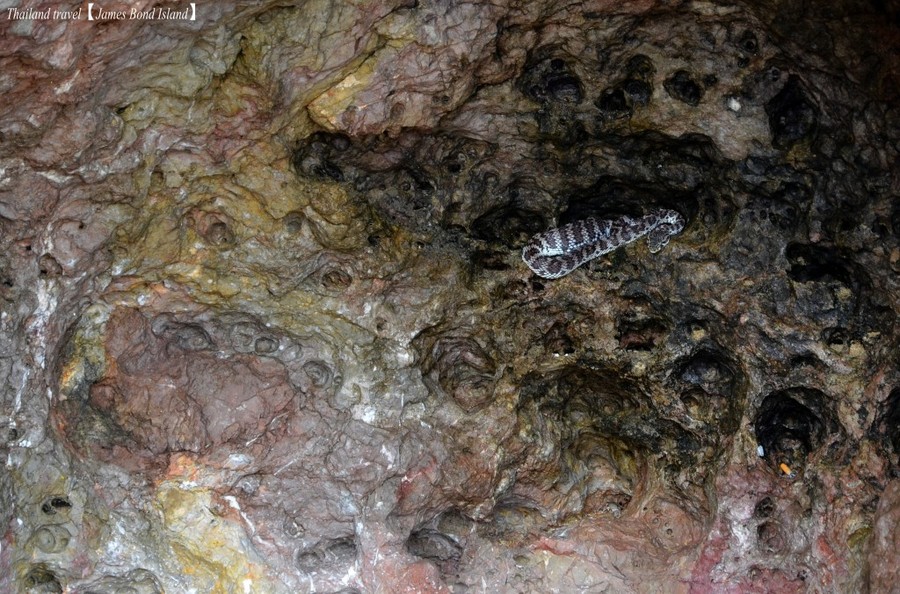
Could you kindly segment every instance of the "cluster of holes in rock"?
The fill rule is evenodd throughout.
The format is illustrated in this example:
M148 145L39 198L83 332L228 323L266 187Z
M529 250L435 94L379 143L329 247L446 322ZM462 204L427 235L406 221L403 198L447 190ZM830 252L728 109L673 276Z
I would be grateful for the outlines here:
M592 176L590 170L599 166L582 167L584 176L544 178L552 187L542 188L512 177L503 180L499 176L500 164L493 163L495 148L485 147L483 142L443 135L421 137L413 133L396 143L401 147L389 159L383 155L389 150L373 139L361 139L339 154L332 151L335 144L342 147L351 141L335 142L336 135L315 133L295 153L294 162L301 174L314 177L323 175L349 183L364 195L387 219L421 230L430 229L435 220L451 233L480 241L488 250L474 246L472 259L481 269L507 270L506 254L524 244L531 235L548 228L556 211L560 224L591 217L606 218L624 215L638 216L657 206L675 207L688 217L698 210L697 197L686 190L701 182L711 167L719 167L720 157L709 139L697 135L673 140L656 133L639 133L616 146L630 155L653 154L655 159L667 162L669 167L645 167L634 173L638 179L619 179L606 175ZM286 228L298 229L301 221L285 219ZM668 186L668 191L660 193L659 186ZM457 155L450 160L440 155ZM573 154L575 161L583 158Z
M55 496L46 500L41 506L41 511L48 516L56 515L60 513L67 512L72 508L72 504L68 498L61 496Z
M22 575L19 583L25 592L44 593L63 593L62 583L46 563L35 563ZM40 526L35 532L31 540L34 546L47 554L60 553L68 543L68 531L62 532L63 528L58 523L51 523ZM73 506L70 500L61 494L46 498L40 505L40 511L50 522L58 522L67 518Z
M754 508L753 518L756 522L756 532L757 546L764 554L777 554L783 552L787 542L784 530L775 515L777 511L777 505L771 496L765 496L758 501Z
M159 363L166 373L197 363L202 367L209 364L220 373L228 373L228 362L214 363L211 358L212 351L228 354L241 369L253 364L242 355L278 360L283 365L285 379L293 390L292 410L303 409L308 403L329 400L341 386L341 377L328 352L328 347L313 339L294 337L272 329L247 314L225 313L209 318L202 314L165 312L149 318L149 331L157 340L142 341L139 348L128 347L118 357L119 369L131 377L157 373L158 369L148 369L147 363L163 355ZM121 388L121 376L103 376L103 370L87 362L84 382L71 391L68 398L56 404L53 413L63 433L73 446L110 463L130 468L137 463L143 469L157 468L158 454L175 449L198 451L209 446L202 437L207 429L204 415L164 416L156 431L151 431L142 411L133 409ZM206 392L202 384L185 383L186 392L175 391L160 405L200 412L204 406L213 406L216 395ZM235 431L253 432L254 420L240 417L222 436L231 440ZM64 340L62 362L75 355L72 347L78 340L74 326ZM147 324L146 315L137 311L122 315L135 316L144 322L124 322ZM113 447L121 447L134 456L111 455ZM278 366L267 362L261 364L278 373Z
M540 121L558 112L570 115L541 127L546 138L530 139L536 149L549 139L556 149L525 157L522 172L510 175L496 159L505 159L497 145L460 134L404 132L397 138L370 137L352 138L339 133L316 132L298 143L293 152L293 166L302 177L344 183L367 198L388 220L423 230L435 220L445 227L505 248L520 246L531 235L546 228L553 217L563 212L560 222L594 215L638 214L652 206L679 206L681 210L697 211L696 186L707 185L724 174L726 165L710 139L697 133L674 139L652 131L610 132L602 122L626 117L652 100L656 67L648 55L632 55L609 87L599 91L590 90L580 78L578 60L551 47L534 50L515 87L540 106L532 115ZM792 76L766 106L778 147L788 147L815 134L818 111L797 76ZM715 77L678 70L667 74L664 85L667 94L691 106L701 103L706 88L716 84ZM606 166L592 161L590 145L610 146L626 161L636 163L620 187L605 193L600 185ZM735 41L743 55L754 56L760 48L756 36L748 30ZM540 159L545 187L535 188L527 173L531 158ZM575 115L584 111L584 98L595 95L596 121ZM500 262L488 254L483 259L486 268L504 268ZM660 194L667 196L668 204L658 204ZM622 189L632 194L621 199Z

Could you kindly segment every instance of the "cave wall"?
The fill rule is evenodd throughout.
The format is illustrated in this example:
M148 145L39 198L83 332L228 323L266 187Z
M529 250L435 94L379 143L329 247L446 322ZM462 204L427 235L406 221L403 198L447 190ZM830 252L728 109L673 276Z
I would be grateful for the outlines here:
M766 592L889 592L896 587L900 488L900 297L899 12L890 3L588 2L197 2L195 18L87 18L85 4L5 2L0 17L0 444L6 463L0 474L0 590L12 592ZM662 208L679 212L687 226L656 254L639 240L554 281L533 275L519 255L533 234L585 219L626 220ZM80 18L41 18L40 10L80 10ZM182 3L146 2L141 10L185 9Z

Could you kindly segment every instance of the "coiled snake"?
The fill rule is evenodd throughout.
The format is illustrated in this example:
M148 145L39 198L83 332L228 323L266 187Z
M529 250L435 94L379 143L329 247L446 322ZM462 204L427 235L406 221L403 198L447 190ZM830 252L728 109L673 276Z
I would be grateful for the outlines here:
M645 235L651 252L656 253L668 243L670 237L681 232L685 224L685 219L679 212L667 209L657 209L639 218L624 216L611 220L600 220L592 218L574 222L533 236L522 251L522 259L539 277L554 279L567 275L586 262L634 241Z

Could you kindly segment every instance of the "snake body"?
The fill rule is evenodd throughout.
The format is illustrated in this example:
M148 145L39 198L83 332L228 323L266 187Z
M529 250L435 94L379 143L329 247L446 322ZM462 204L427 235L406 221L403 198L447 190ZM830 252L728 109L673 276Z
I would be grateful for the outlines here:
M681 232L685 224L685 219L679 212L667 209L657 209L639 218L624 216L610 220L601 220L590 218L572 223L540 233L532 237L523 249L522 258L531 270L542 278L555 279L569 274L582 264L634 241L646 235L650 251L655 254L668 243L670 237Z

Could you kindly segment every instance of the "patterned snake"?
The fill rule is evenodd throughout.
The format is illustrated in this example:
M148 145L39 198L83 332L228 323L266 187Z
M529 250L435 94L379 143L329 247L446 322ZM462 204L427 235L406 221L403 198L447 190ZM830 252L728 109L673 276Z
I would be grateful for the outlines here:
M522 258L531 270L542 278L555 279L567 275L586 262L634 241L647 234L650 253L656 253L668 243L670 237L681 232L685 224L684 216L674 210L657 209L639 218L624 216L611 220L601 220L590 218L572 223L540 233L532 237L523 249Z

